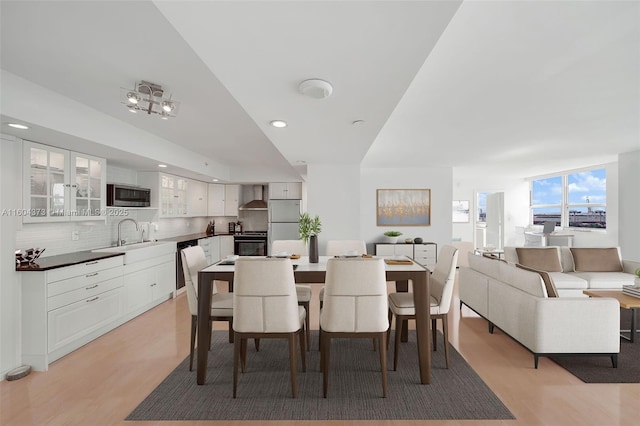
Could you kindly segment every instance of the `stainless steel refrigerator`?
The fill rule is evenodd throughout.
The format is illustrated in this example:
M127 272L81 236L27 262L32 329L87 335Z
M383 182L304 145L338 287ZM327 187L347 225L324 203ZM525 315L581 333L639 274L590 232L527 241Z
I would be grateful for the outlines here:
M295 240L300 238L299 231L299 220L301 212L301 200L269 200L268 220L269 224L268 235L268 253L271 254L271 250L272 242L278 240Z

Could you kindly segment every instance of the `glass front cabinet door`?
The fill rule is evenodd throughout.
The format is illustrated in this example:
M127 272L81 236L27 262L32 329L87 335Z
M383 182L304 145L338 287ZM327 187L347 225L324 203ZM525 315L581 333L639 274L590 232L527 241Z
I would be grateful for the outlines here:
M23 222L42 222L103 219L106 215L105 207L105 200L106 160L45 145L24 141L23 146L24 173L23 180L23 207L21 211L23 218Z

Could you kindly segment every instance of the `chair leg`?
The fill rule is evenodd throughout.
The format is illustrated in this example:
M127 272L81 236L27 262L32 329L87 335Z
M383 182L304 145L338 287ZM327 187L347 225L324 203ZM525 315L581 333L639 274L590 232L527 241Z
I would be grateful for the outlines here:
M304 308L307 313L304 319L304 324L305 332L307 333L306 342L307 350L310 351L311 349L311 320L309 317L311 316L311 312L309 308L309 302L305 302L304 304Z
M449 353L448 332L448 325L447 314L443 314L445 315L442 315L442 321L443 331L445 350L445 354L446 368L449 369Z
M296 350L296 339L297 333L290 333L288 338L289 346L290 368L291 381L292 389L292 394L293 398L297 398L297 372L296 361L297 357Z
M242 373L246 373L246 364L247 344L247 339L245 338L240 338L241 352L241 363Z
M432 337L433 351L437 351L437 340L436 342L437 334L437 323L435 318L432 318L431 321Z
M373 351L376 351L377 349L377 344L378 346L377 339L378 338L372 338Z
M302 331L299 331L299 340L301 353L302 367L303 372L306 372L306 351L307 349L305 348L306 340L304 330L300 330Z
M401 316L396 316L396 328L394 344L394 365L393 370L397 372L397 366L398 362L400 345L401 339L402 328L402 324L405 320L400 317Z
M389 327L387 331L386 341L387 351L389 347L390 335L391 328L393 317L393 312L389 309L388 313L388 317Z
M377 340L378 340L379 345L380 359L380 363L382 375L383 399L387 397L387 371L386 346L383 340L387 332L382 332Z
M191 325L190 348L190 356L189 371L193 371L193 362L194 354L195 342L197 327L197 316L193 315L192 314L191 321Z
M228 320L228 328L229 326L228 335L229 343L234 343L234 337L233 324L233 320L232 318Z
M254 345L257 353L258 351L259 353L260 347L260 340L261 339L257 338L255 339L254 340Z
M320 313L322 312L323 304L323 300L320 300L319 309L320 307ZM322 341L323 340L319 339L318 346L318 350L321 351L321 347ZM319 323L320 325L320 322Z
M238 364L240 359L241 347L241 343L245 339L236 338L234 343L234 347L233 376L233 398L236 399L237 390L238 368Z
M322 337L323 343L322 341L321 357L323 360L323 368L322 366L323 374L323 394L324 398L327 398L328 392L328 380L330 360L331 343L331 339L328 333L323 333Z

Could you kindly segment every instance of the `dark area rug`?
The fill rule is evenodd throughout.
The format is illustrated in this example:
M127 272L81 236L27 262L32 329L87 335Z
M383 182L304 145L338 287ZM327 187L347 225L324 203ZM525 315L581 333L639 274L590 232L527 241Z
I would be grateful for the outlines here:
M640 333L636 333L635 343L632 343L625 339L620 338L620 352L618 356L618 368L612 368L611 357L556 357L550 358L555 362L586 383L640 383ZM621 330L629 330L631 319L631 311L627 309L621 309Z
M316 330L312 350L307 353L307 372L303 373L299 364L297 400L292 398L289 372L288 347L285 340L265 339L261 341L260 352L256 352L251 341L247 357L247 372L239 375L237 400L232 398L232 368L233 344L227 343L227 332L215 332L208 362L207 383L201 387L196 384L196 371L188 372L188 357L128 416L127 420L332 420L344 419L359 420L422 419L514 419L513 415L480 378L456 350L450 347L450 369L445 369L444 350L441 334L438 340L438 351L432 352L432 379L430 385L420 385L419 378L415 332L410 332L410 341L401 345L398 371L388 370L388 397L383 399L378 353L373 351L371 341L367 339L335 340L332 346L328 399L322 398L322 374L319 369L319 356ZM392 367L393 339L387 361Z

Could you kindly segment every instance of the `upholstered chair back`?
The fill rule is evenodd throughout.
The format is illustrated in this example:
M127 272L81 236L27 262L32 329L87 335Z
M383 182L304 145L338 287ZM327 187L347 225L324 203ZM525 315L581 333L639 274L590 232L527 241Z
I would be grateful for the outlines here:
M458 250L454 247L446 245L441 248L435 268L430 278L430 288L431 296L438 304L438 312L431 312L434 314L445 314L449 311L453 294L453 290L455 278L455 274L458 256Z
M292 254L298 254L304 256L308 256L308 251L307 244L302 240L276 240L272 242L271 253L274 254L280 252L286 252Z
M240 257L235 263L233 303L233 329L238 332L245 333L291 333L300 329L300 319L292 264L289 258L244 258Z
M337 256L346 254L347 252L354 251L361 255L367 253L366 244L363 240L328 240L326 248L326 256Z
M197 294L198 288L198 272L209 265L202 247L198 246L186 247L181 252L182 266L187 294L189 308L191 315L197 316L198 300ZM217 288L214 280L212 284L212 294L217 294Z
M328 260L326 273L324 301L320 321L322 330L330 332L382 332L388 330L388 306L384 264L383 259L370 259L362 258L344 259L332 258Z

